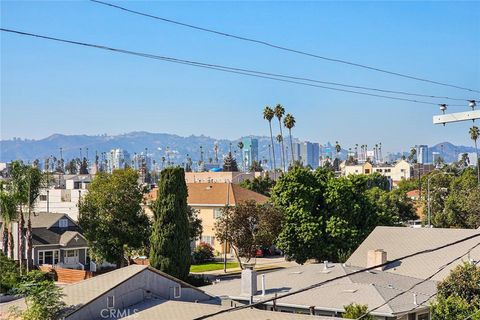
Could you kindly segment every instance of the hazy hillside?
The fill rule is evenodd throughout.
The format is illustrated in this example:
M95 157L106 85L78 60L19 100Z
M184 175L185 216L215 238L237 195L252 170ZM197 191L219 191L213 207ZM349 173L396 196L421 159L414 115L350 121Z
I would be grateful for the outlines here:
M89 159L94 159L95 153L107 152L114 148L124 148L132 154L143 152L148 148L148 153L153 155L154 159L158 160L165 155L168 147L170 159L178 163L185 161L187 153L195 161L200 160L200 146L203 147L205 161L208 162L209 158L215 159L214 145L218 143L218 155L221 160L223 155L228 153L231 142L233 152L238 151L237 143L241 140L214 139L206 136L194 136L182 137L177 135L162 133L133 132L125 134L112 136L104 135L89 136L85 135L69 135L55 134L41 140L24 140L20 139L0 141L0 162L7 162L17 158L26 161L32 161L36 159L45 159L51 155L60 158L60 147L63 147L63 155L65 159L79 157L81 147L83 156L87 155L87 147ZM458 153L469 152L474 152L474 147L456 146L448 142L443 142L431 147L429 158L431 160L431 152L440 152L447 162L455 161ZM268 146L270 142L270 137L257 137L259 141L259 154L261 159L269 159ZM277 160L279 158L279 148L276 147ZM346 157L346 151L342 149L342 157ZM285 139L285 146L289 146L288 138Z

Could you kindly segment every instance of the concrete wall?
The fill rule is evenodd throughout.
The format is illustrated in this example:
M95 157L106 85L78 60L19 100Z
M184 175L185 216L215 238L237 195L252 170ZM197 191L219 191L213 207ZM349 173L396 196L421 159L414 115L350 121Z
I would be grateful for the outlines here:
M55 213L62 213L66 214L75 221L79 220L78 219L78 205L80 197L84 197L89 190L83 189L74 190L66 189L48 189L48 194L46 189L40 191L40 195L34 207L34 212L47 212L47 206L48 208L48 212ZM44 200L46 196L48 200Z

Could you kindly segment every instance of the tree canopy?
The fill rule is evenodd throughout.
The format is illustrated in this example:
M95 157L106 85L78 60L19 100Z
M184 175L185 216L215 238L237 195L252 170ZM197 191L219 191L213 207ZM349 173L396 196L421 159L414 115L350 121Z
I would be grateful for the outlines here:
M112 174L102 173L97 174L90 185L88 194L81 200L79 211L79 223L88 242L93 256L101 261L115 262L121 267L124 263L125 253L129 250L140 250L147 245L150 232L150 222L141 205L143 197L143 190L138 184L138 173L131 169L114 170Z
M397 197L389 192L384 178L378 175L354 175L347 177L335 178L333 172L324 168L320 168L313 172L305 168L295 167L279 179L272 191L272 201L285 211L285 222L277 242L278 245L290 259L302 264L309 259L337 261L342 262L377 225L394 225L400 223L404 217L414 216L413 207L408 204L409 199Z
M255 177L253 180L247 179L241 182L240 185L242 187L258 193L262 194L266 196L270 196L270 192L272 188L275 184L275 180L271 179L268 174L264 177Z

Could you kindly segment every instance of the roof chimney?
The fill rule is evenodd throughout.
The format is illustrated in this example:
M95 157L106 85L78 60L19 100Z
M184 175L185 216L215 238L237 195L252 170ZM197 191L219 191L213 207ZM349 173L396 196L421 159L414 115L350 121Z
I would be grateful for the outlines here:
M257 291L257 281L256 270L254 270L254 264L244 264L245 268L246 269L242 270L241 277L241 293L242 295L246 295L250 297L256 295Z
M382 249L377 249L373 250L369 250L367 253L367 268L386 263L387 261L387 252ZM375 269L380 271L385 269L385 266L381 267Z

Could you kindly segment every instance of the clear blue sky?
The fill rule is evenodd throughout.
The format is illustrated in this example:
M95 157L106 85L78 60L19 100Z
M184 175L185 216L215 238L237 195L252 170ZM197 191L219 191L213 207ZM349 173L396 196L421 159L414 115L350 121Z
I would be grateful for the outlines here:
M467 134L470 123L434 126L431 117L439 112L437 107L329 91L224 73L2 33L1 38L1 138L42 138L54 133L77 134L113 134L135 131L165 132L182 135L203 134L219 138L237 138L244 135L268 135L268 127L262 116L263 106L282 103L298 120L293 135L301 139L323 142L337 140L346 148L357 143L370 145L382 141L385 150L406 150L414 144L431 144L447 140L457 144L472 145ZM480 90L480 2L178 2L143 2L131 1L118 4L134 9L193 24L259 39L320 54L472 88ZM39 2L1 1L1 26L7 28L181 58L367 86L465 98L473 97L467 92L413 81L297 55L181 27L129 14L90 2ZM452 107L449 111L466 111L467 108Z

